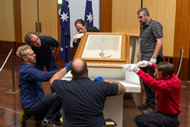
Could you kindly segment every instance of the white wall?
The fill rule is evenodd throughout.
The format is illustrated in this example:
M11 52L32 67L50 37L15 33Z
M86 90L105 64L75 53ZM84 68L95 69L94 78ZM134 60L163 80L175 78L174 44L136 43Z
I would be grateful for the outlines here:
M85 9L86 5L86 0L69 0L70 10L70 22L71 38L71 45L72 47L73 36L77 33L76 29L74 25L75 20L79 19L83 19L84 20ZM92 6L94 19L93 20L94 26L97 26L95 27L100 28L100 0L92 0Z

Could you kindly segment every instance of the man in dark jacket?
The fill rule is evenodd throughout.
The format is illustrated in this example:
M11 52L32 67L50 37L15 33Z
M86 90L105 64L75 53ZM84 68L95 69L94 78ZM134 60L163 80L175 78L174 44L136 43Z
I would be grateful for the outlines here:
M25 42L32 47L32 49L36 55L36 60L35 67L43 71L45 65L48 71L56 70L57 69L56 60L55 62L56 56L60 48L60 42L59 42L55 39L49 36L38 36L37 33L33 32L28 32L25 36Z

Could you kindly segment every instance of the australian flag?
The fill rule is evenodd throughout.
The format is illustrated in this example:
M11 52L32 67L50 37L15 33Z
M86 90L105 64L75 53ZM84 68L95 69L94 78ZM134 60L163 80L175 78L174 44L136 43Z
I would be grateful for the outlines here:
M61 10L60 18L61 30L62 30L61 35L61 60L65 61L67 63L71 60L70 45L70 20L69 5L69 0L63 0Z
M85 20L88 26L89 27L93 27L93 17L92 4L92 0L86 0L86 4L85 15Z

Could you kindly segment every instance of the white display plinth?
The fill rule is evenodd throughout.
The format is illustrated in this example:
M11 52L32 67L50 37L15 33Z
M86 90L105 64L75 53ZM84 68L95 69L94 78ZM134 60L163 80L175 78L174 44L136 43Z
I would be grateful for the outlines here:
M126 92L139 93L140 93L141 89L139 77L133 72L125 72L121 69L115 68L88 68L88 72L89 76L92 80L96 77L100 76L107 80L112 80L117 81L123 84L126 88ZM104 117L113 119L118 125L118 127L123 127L123 95L119 95L121 96L117 96L107 97L105 104L104 111ZM61 79L66 80L71 80L72 76L70 72L69 72Z

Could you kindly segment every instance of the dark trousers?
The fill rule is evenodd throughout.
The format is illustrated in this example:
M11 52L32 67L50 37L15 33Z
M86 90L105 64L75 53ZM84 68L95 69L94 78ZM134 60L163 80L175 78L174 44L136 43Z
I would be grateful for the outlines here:
M156 94L155 90L152 89L148 87L148 85L143 82L145 90L146 95L146 99L147 107L152 109L155 110L156 106L156 101L155 94ZM149 67L144 67L146 68L141 68L144 72L149 73L153 78L154 76L153 75L155 71L151 69L153 68ZM163 61L163 58L161 57L157 57L157 64Z
M43 120L45 118L50 121L55 121L60 119L61 115L60 111L61 107L62 104L60 99L58 97L56 93L51 93L53 94L50 94L46 96L45 96L29 108L24 110L26 111L26 113L32 116L34 116L34 119L37 120Z
M148 87L148 85L143 82L144 87L146 95L146 101L147 107L153 109L153 111L156 107L156 101L155 94L156 94L155 90L152 89ZM154 69L153 71L151 67L146 67L141 69L143 70L143 71L147 73L149 73L149 76L150 74L153 78L154 76L153 77L154 71Z
M175 127L177 125L178 121L178 115L169 115L162 113L157 110L153 112L148 114L144 114L138 115L135 119L135 120L137 127Z
M45 67L46 67L48 72L51 71L58 69L57 68L56 61L53 55L51 56L53 57L46 59L37 59L36 64L35 62L35 67L38 69L43 71L45 65Z

